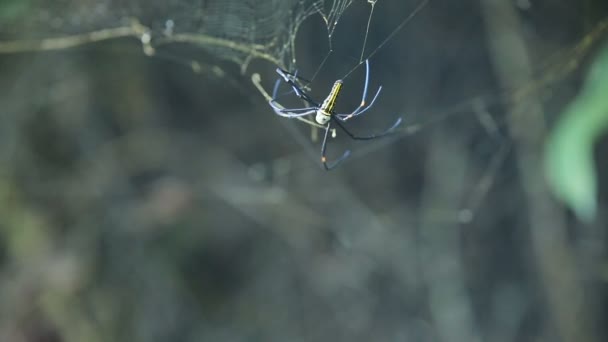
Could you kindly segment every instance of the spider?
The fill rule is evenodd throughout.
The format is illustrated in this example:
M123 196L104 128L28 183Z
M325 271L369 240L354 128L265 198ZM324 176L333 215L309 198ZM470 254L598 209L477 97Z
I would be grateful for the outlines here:
M310 115L315 115L315 122L306 120L303 120L311 125L324 128L325 132L321 148L321 161L325 170L330 170L334 168L343 161L350 155L350 150L346 150L341 157L332 162L328 162L326 155L328 137L330 130L335 133L335 130L331 129L332 123L336 125L348 135L352 140L369 140L379 138L392 133L401 122L399 117L393 125L381 133L365 136L359 136L352 133L347 129L343 123L362 114L372 107L382 88L381 85L377 90L371 101L366 106L366 100L369 81L369 75L370 69L368 60L365 60L366 70L366 74L361 103L355 110L348 114L336 113L334 110L338 96L342 90L343 84L343 80L336 80L329 94L321 104L312 99L298 84L301 78L296 75L277 67L276 72L281 76L275 84L272 97L269 102L275 113L280 116L290 118L300 118ZM277 102L277 94L281 79L286 83L290 85L296 95L309 105L308 107L298 108L285 108Z

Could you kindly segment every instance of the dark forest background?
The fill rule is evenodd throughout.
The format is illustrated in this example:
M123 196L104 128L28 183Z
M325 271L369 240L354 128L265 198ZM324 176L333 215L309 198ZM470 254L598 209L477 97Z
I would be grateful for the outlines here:
M606 260L606 138L599 137L593 147L598 178L596 214L585 222L546 185L545 147L560 116L581 91L587 75L605 42L608 7L603 1L457 1L433 0L371 58L371 89L384 86L374 108L348 126L362 134L379 131L401 116L405 122L397 134L382 140L355 142L340 132L328 145L331 157L351 148L354 156L333 171L327 172L319 166L320 143L312 140L310 127L275 115L250 80L258 72L266 89L271 90L277 75L271 62L253 59L247 68L188 44L165 46L154 57L143 54L140 41L124 38L53 51L0 54L0 340L20 342L107 341L605 341L608 270ZM333 51L310 85L310 95L322 100L334 83L358 63L370 6L356 0L342 17L332 38ZM305 78L313 75L327 54L327 32L319 16L310 16L296 38L297 72ZM415 6L415 1L377 1L365 51L376 48ZM337 108L345 113L359 104L365 68L359 67L347 79ZM289 93L281 102L287 106L303 106ZM195 58L201 64L196 73L188 64Z

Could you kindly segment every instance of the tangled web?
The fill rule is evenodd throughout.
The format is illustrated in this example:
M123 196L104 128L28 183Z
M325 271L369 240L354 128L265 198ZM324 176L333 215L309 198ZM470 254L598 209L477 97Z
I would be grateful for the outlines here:
M252 59L262 58L282 67L295 63L295 40L300 26L309 16L318 15L323 19L330 37L344 12L352 4L352 0L272 0L268 1L240 0L198 0L194 1L174 0L154 2L141 1L93 0L82 1L68 0L47 1L41 0L7 0L0 5L0 53L62 49L83 44L124 37L135 37L141 40L145 52L150 55L155 54L155 48L162 45L178 43L190 44L200 47L216 57L238 63L244 70Z

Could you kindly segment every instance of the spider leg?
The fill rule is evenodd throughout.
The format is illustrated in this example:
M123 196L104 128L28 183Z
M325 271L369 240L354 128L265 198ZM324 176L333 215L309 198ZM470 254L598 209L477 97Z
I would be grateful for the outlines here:
M269 104L277 114L281 116L288 117L302 116L309 115L315 113L318 108L317 107L291 108L285 108L274 99L269 101Z
M362 96L362 100L361 105L362 107L364 105L367 94L367 92L369 81L369 71L370 73L369 60L367 59L365 60L366 66L366 74L364 88Z
M376 100L382 89L382 86L380 86L377 91L372 100L368 105L364 107L365 103L364 100L361 104L356 110L349 114L336 114L337 117L342 121L346 121L354 117L362 114L372 107L374 104Z
M281 80L280 78L276 80L273 89L272 98L275 99L277 98L278 92L279 87L281 82Z
M372 107L380 92L382 88L382 86L379 87L375 94L370 103L366 107L367 90L368 92L370 69L369 60L365 60L366 68L366 73L365 80L362 97L360 105L352 112L349 114L339 114L337 115L343 122L351 118L359 115L363 113Z
M273 92L273 98L269 101L269 105L271 106L276 114L280 116L289 118L300 117L310 115L315 113L318 107L312 107L296 108L292 109L283 107L282 105L277 102L276 98L276 94L278 89L278 84L281 82L278 79Z
M276 100L279 96L278 91L281 83L281 78L277 79L273 88L272 100ZM302 95L301 91L298 89L294 88L294 84L293 86L288 79L285 79L285 82L289 84L292 88L292 90L282 94L280 95L286 95L291 93L292 91L295 92L298 97L301 97Z
M287 111L277 110L273 111L276 112L274 113L282 117L289 118L297 118L307 116L316 113L316 109L314 110L312 110L300 113L296 113Z
M304 83L305 84L309 84L312 82L311 81L298 75L298 70L297 70L293 73L287 71L280 68L277 68L277 73L279 73L283 78L287 78L292 79L292 78Z
M297 78L298 76L294 74L291 74L277 67L277 72L283 79L283 81L290 85L296 95L304 101L309 104L309 107L297 108L286 108L277 102L278 93L281 82L280 78L276 80L273 90L272 98L269 102L269 104L277 115L289 118L298 118L313 114L318 110L319 104L310 98L304 91L299 88L292 78Z
M290 84L297 96L312 106L319 107L321 106L308 95L301 90L295 83L291 82L290 83Z
M338 165L350 155L350 151L346 150L341 157L334 161L330 163L327 162L326 154L327 142L331 126L331 122L326 125L324 138L322 143L321 152L321 161L325 169L329 171L330 170L334 168Z
M302 98L307 97L307 95L303 93L303 91L292 81L286 78L283 81L290 85L292 89L292 90L298 97ZM275 83L275 85L273 89L273 98L277 98L278 96L278 91L281 81L280 77ZM291 93L291 91L290 90L287 94Z
M353 140L369 140L382 137L390 134L394 132L395 128L396 128L401 124L402 120L401 118L398 118L394 124L390 127L384 131L380 133L367 136L357 136L352 133L342 124L338 118L332 116L333 121Z
M290 77L297 77L277 67L276 71L283 79L285 83L289 84L297 96L306 102L311 106L319 107L320 105L315 101L298 86ZM274 86L273 95L273 99L276 99L277 96L280 79L278 79Z
M283 113L296 113L304 111L317 110L319 109L317 107L313 107L293 108L285 108L276 101L272 101L272 102L271 106L279 111Z

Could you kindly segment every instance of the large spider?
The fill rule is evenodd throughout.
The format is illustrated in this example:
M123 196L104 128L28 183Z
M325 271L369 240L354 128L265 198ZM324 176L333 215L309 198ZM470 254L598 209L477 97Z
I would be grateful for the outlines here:
M350 151L346 150L341 157L332 162L328 162L326 157L327 139L333 122L351 138L355 140L369 140L385 136L393 132L396 127L401 124L401 118L398 118L396 122L389 128L382 133L366 136L359 136L351 133L342 123L362 114L372 107L382 88L380 85L370 103L366 106L366 101L369 79L369 61L365 59L366 70L366 74L361 103L355 110L347 114L336 113L334 110L338 96L343 86L343 80L336 80L329 94L321 105L314 100L298 85L300 77L296 75L279 68L275 70L282 78L284 82L290 85L296 95L308 104L308 107L298 108L285 108L277 102L277 94L281 79L278 79L274 87L272 98L269 102L275 113L280 116L290 118L299 118L310 115L315 114L315 120L318 125L325 129L325 133L322 144L321 151L321 162L326 170L331 170L350 155ZM316 126L315 122L309 121L305 121L309 123Z

